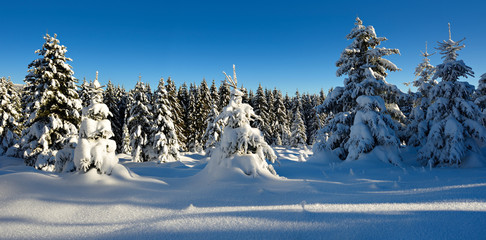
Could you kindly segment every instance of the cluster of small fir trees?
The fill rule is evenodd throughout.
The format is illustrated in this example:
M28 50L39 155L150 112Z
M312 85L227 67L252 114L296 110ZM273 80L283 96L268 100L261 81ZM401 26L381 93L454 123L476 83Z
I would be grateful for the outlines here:
M336 64L338 68L337 76L346 75L343 87L335 87L316 110L327 117L322 128L319 132L319 138L314 150L331 153L343 160L356 160L375 150L387 152L376 156L382 156L382 160L398 165L401 161L399 151L400 146L418 147L417 160L423 164L431 167L442 166L460 166L471 151L479 154L479 147L486 141L486 130L484 126L484 115L481 107L484 101L484 74L481 79L477 91L470 83L457 81L461 77L473 76L472 69L461 60L457 60L457 51L464 48L462 41L452 41L449 27L449 39L439 43L438 49L444 61L435 67L431 65L428 57L432 55L425 51L422 55L424 59L415 70L416 79L411 83L419 89L417 93L403 94L394 86L385 81L386 71L395 71L400 70L393 63L382 57L400 52L396 49L389 49L377 47L387 38L377 36L372 26L365 27L357 17L355 27L346 38L353 41L343 52ZM400 109L410 110L403 114Z

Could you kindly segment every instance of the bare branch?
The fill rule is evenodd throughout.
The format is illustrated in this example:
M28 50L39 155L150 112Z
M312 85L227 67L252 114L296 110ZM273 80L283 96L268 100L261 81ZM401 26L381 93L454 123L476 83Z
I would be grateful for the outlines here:
M226 80L230 86L231 86L235 89L237 89L237 80L236 76L235 65L233 65L233 70L234 74L233 78L229 76L223 71L224 76L225 74Z

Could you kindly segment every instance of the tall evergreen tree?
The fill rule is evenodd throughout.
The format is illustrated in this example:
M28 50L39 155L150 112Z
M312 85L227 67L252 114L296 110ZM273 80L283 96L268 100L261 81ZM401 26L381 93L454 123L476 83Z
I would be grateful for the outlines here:
M188 85L184 82L179 89L178 94L178 98L181 106L181 110L183 122L183 134L184 138L180 140L180 144L182 149L184 150L188 150L188 146L187 145L189 141L189 128L188 130L189 122L189 92L187 86Z
M267 118L265 121L265 130L267 133L267 137L266 142L269 144L274 145L275 136L274 129L277 127L273 126L276 124L276 115L274 111L273 112L274 106L275 98L273 94L273 90L265 89L265 95L267 103Z
M123 145L123 127L125 119L125 111L120 109L120 102L122 101L123 93L121 93L121 89L116 87L109 81L106 87L106 89L103 93L103 102L108 108L111 114L106 117L111 122L113 135L113 139L115 142L117 147L116 152L121 154Z
M197 105L198 95L198 90L196 84L191 83L189 90L189 97L187 109L187 121L186 125L187 137L187 150L193 152L197 152L202 150L202 146L198 137L198 122L200 121L198 118L198 112L199 110Z
M210 106L215 105L217 106L219 101L219 95L218 88L215 83L215 80L213 80L209 90L210 92L211 103Z
M83 81L78 90L79 100L80 98L83 107L85 107L89 105L91 100L90 97L89 88L91 84L91 82L90 81L86 81L86 78L83 78Z
M151 150L152 145L150 139L152 127L152 107L150 103L151 101L147 86L139 78L139 80L133 89L129 92L127 112L128 113L127 120L127 126L130 136L130 144L132 159L135 162L140 162L149 161L150 159L149 153Z
M353 160L381 145L385 146L393 152L383 161L395 162L393 154L398 155L399 139L392 131L388 131L389 135L385 136L385 142L378 129L372 128L377 125L373 122L386 122L388 126L397 131L398 125L390 126L387 120L381 118L387 116L380 113L385 109L367 109L371 106L381 102L375 98L368 104L356 102L360 96L383 96L384 100L389 101L401 93L397 87L386 82L387 71L396 71L400 69L390 61L382 57L399 53L399 49L378 48L379 44L387 39L383 37L377 37L373 26L365 27L360 19L356 18L355 26L345 38L353 41L342 53L340 58L336 63L337 69L337 76L347 75L344 81L344 87L337 87L328 95L323 104L318 107L318 113L327 113L332 119L320 131L315 150L320 151L327 150L333 152L342 159ZM368 147L357 150L354 145L360 146L360 140L354 138L354 134L359 129L370 131L370 138L361 140L370 142L361 145ZM355 122L355 117L358 111L376 111L375 118L372 122L362 122L362 118ZM354 153L348 156L350 150L358 151L359 155Z
M307 140L306 129L301 112L302 110L302 104L299 91L297 89L296 94L295 98L294 96L292 111L293 115L292 120L290 131L291 131L290 143L292 147L298 147L305 146Z
M287 114L287 110L283 102L282 92L275 88L274 91L275 101L273 107L273 111L275 114L275 124L273 124L274 141L273 141L275 145L289 145L290 135L290 130L288 118Z
M220 85L219 90L219 96L218 111L220 111L229 103L231 90L230 89L230 85L226 82L224 82Z
M170 76L167 81L166 89L168 93L168 98L172 111L172 120L175 126L175 131L176 131L180 149L184 149L184 145L186 137L184 134L184 130L185 126L184 121L184 112L179 98L178 97L177 90L174 81L173 82Z
M418 92L414 94L412 92L412 107L409 117L409 123L407 127L407 131L408 135L407 144L413 146L422 146L426 141L426 137L429 130L429 126L425 120L427 111L430 104L429 93L432 87L436 85L437 81L432 78L435 72L435 67L430 64L429 56L434 55L427 52L427 43L426 45L426 51L421 53L424 58L422 62L416 67L415 72L416 79L412 82L414 87L418 87Z
M320 126L319 123L319 118L317 113L315 109L315 107L319 105L317 96L312 96L308 94L303 94L302 97L302 114L306 129L306 133L307 139L306 143L309 145L313 145L315 138L316 133Z
M24 111L28 116L22 136L21 143L24 158L27 165L34 166L39 169L50 171L55 171L55 156L58 150L61 150L70 138L76 137L80 119L81 102L76 91L76 80L73 76L72 68L67 62L72 60L64 55L67 51L65 46L61 45L55 34L53 38L46 33L44 44L41 49L36 51L41 57L33 61L29 66L29 73L24 80L26 83L25 94L22 100Z
M197 90L196 109L197 109L196 114L195 128L196 130L196 138L199 143L201 148L205 148L204 136L203 138L208 122L208 117L211 110L211 104L212 100L211 97L210 90L204 78Z
M478 106L472 102L471 97L475 87L466 82L461 82L457 80L461 77L473 76L473 70L461 60L457 60L457 51L463 49L465 45L460 43L465 39L456 42L451 39L450 26L449 24L449 39L439 43L438 49L444 60L442 64L437 65L435 74L433 78L440 78L443 80L430 89L431 104L427 110L426 123L430 126L430 130L427 136L427 141L424 146L420 149L418 156L418 160L425 165L433 167L438 166L458 166L463 163L469 152L479 152L478 142L486 143L486 130L482 124L477 121L481 118L481 112Z
M271 124L269 115L269 111L268 107L269 107L265 93L262 86L260 84L257 90L255 98L253 101L253 105L254 112L261 118L252 123L252 127L255 127L259 129L263 134L265 138L266 142L268 142L273 139L272 138L271 129L270 124Z
M174 124L172 118L172 113L174 112L169 101L168 93L165 87L163 78L161 78L158 87L153 96L153 110L152 108L153 115L151 139L153 153L150 159L160 162L170 162L179 160L179 144Z
M16 156L18 153L18 144L21 125L19 122L21 118L21 113L20 98L18 92L14 88L14 86L10 79L4 78L6 77L1 77L0 80L0 155L5 155Z
M242 99L242 103L249 104L250 100L250 97L247 89L242 85L240 89L240 90L242 93L243 94Z
M203 141L205 144L204 149L205 147L206 155L210 156L212 152L216 146L217 142L219 142L224 126L222 126L222 122L217 120L218 115L219 117L219 113L217 110L217 106L214 102L211 108L211 110L208 116L208 119L206 129L203 137Z
M478 82L478 87L476 91L475 92L475 104L477 104L483 112L486 108L486 73L484 73L480 78Z

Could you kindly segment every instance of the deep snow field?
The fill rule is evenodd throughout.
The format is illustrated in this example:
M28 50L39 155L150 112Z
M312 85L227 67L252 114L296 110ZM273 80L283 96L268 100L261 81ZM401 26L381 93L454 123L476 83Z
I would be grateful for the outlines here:
M188 153L178 162L161 164L153 163L132 163L127 155L120 155L120 164L114 170L111 176L99 175L94 170L85 174L75 173L48 173L24 166L23 161L19 159L0 157L0 239L243 239L486 239L486 167L466 168L442 168L428 169L416 165L404 155L405 167L396 167L380 162L371 154L368 159L347 163L324 163L321 157L312 157L312 152L296 149L275 148L280 164L274 164L275 169L282 178L251 177L231 171L211 176L202 170L208 161L202 154Z

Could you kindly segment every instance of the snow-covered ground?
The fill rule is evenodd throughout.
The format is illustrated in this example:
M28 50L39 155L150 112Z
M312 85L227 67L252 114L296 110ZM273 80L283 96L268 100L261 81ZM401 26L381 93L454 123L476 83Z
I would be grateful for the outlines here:
M274 165L278 174L285 178L251 177L230 173L211 177L203 169L207 161L203 155L193 153L184 155L181 162L158 164L152 162L144 163L131 163L128 156L119 155L121 165L116 166L111 176L99 175L94 171L86 173L48 173L24 166L22 160L0 157L0 239L276 239L486 239L486 168L448 168L430 169L417 166L395 167L371 159L345 164L325 164L311 157L312 152L295 149L275 148L281 165Z

